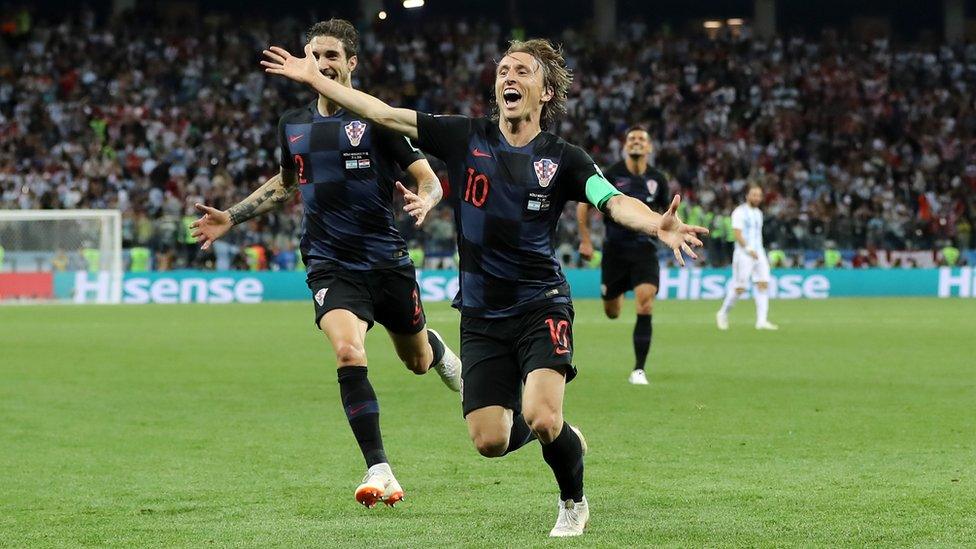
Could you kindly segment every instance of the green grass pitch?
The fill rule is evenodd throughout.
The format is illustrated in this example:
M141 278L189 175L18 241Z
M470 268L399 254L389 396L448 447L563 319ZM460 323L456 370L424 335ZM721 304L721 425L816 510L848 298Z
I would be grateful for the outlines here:
M598 301L577 302L576 360L582 374L567 390L567 419L581 426L590 444L585 473L593 520L583 539L549 541L546 536L555 519L555 485L536 442L503 459L481 459L468 441L457 398L434 376L416 377L396 362L386 335L378 328L369 337L370 374L380 399L386 448L408 498L399 508L362 509L351 496L365 469L340 407L331 350L312 324L310 304L81 307L0 307L0 546L319 546L323 547L554 546L972 546L976 541L976 301L921 299L773 301L770 318L781 325L779 333L753 331L754 304L742 301L731 313L732 329L722 334L713 327L715 302L658 302L648 387L630 387L632 303L618 321L605 320ZM431 323L457 346L457 314L443 303L427 304Z

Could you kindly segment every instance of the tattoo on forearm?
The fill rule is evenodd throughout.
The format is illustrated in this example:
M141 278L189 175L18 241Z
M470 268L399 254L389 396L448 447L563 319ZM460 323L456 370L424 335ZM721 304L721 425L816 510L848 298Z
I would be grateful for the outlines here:
M443 192L440 185L440 182L436 179L430 179L423 181L418 184L418 194L426 197L433 203L438 202L442 197Z
M232 223L236 225L263 214L287 201L295 187L285 185L279 174L270 179L256 191L239 203L231 207L228 211Z
M248 220L256 216L258 208L268 200L272 198L274 194L274 189L269 189L257 196L252 195L229 209L230 217L233 224L238 224Z

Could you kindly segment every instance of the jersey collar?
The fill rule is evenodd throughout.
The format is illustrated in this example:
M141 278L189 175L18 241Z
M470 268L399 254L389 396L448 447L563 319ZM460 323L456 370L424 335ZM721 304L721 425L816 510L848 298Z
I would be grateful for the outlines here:
M327 116L320 113L317 107L318 100L316 99L309 105L309 109L310 109L314 117L325 119L337 119L341 118L346 114L346 110L340 107L333 115Z
M497 121L493 121L495 122L490 126L492 131L492 136L502 150L513 152L524 152L532 148L545 142L549 134L545 131L541 131L526 144L522 146L514 146L509 143L497 125Z

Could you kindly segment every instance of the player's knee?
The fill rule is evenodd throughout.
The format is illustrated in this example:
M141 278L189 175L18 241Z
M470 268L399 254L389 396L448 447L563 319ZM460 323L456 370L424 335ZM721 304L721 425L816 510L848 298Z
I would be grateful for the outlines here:
M645 301L639 301L636 305L636 314L641 315L648 315L652 314L653 306L653 299L649 299Z
M546 411L544 412L538 412L524 416L527 424L531 430L541 442L546 443L550 442L555 439L562 427L562 415L555 411Z
M746 288L740 287L736 287L735 290L736 294L740 296L746 292Z
M509 441L506 433L478 433L473 436L472 440L479 454L485 457L499 457L503 455L507 449Z
M355 343L347 342L342 342L335 345L335 352L337 361L339 366L358 365L365 364L366 358L365 350L363 346Z
M768 283L766 282L758 282L757 285L758 290L765 292L768 288Z
M620 313L620 307L615 304L611 305L607 303L604 308L606 316L610 319L615 319L619 317Z

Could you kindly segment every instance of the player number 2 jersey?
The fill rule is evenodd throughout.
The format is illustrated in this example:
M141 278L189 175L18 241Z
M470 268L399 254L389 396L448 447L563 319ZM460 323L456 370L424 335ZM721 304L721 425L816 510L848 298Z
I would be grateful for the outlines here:
M418 147L446 162L450 184L450 200L454 209L460 261L460 290L453 305L464 315L485 318L505 318L552 303L570 303L569 288L556 257L553 243L557 223L567 201L586 201L586 180L600 172L589 156L581 149L548 132L542 132L525 146L517 147L509 145L495 123L489 119L458 116L434 116L418 113Z
M305 263L309 268L321 263L330 263L349 270L368 270L402 266L410 263L405 243L394 224L393 195L399 172L424 156L407 139L343 110L332 116L321 116L315 103L309 106L285 112L279 123L279 139L281 151L281 167L296 172L304 208L304 226L301 249Z
M748 247L755 251L760 252L764 249L762 238L763 219L763 215L761 210L744 203L734 209L731 216L732 225L733 229L740 229ZM735 249L737 252L742 248L736 240Z

